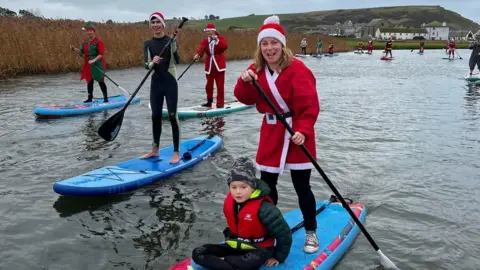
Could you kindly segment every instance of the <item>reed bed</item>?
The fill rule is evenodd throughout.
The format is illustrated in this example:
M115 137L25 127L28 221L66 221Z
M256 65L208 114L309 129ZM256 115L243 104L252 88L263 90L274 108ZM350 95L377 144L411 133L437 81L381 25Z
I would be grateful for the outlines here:
M85 37L81 29L85 23L81 21L67 20L33 19L22 18L0 17L0 70L0 78L9 78L24 75L49 74L76 71L80 71L83 63L82 59L69 49L70 44L78 48ZM112 24L96 23L97 33L105 43L107 69L134 67L143 65L143 41L152 37L148 25L139 23L133 24L112 23ZM229 47L226 53L227 60L251 59L256 46L257 31L242 31L236 30L221 32L226 38ZM191 60L205 34L200 30L189 28L187 23L182 30L179 36L179 47L182 63L187 63ZM295 53L300 51L299 45L302 38L306 37L308 41L308 52L315 52L316 40L319 36L303 35L296 33L287 33L287 44ZM330 37L322 36L325 50L329 43L333 43L337 51L346 51L352 48L345 41L336 39ZM168 29L169 33L179 22L169 21Z

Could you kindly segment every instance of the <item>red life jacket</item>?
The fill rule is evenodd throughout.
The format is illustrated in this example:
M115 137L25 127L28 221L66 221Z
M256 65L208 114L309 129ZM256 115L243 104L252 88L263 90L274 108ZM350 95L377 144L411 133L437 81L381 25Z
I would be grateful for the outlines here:
M234 235L242 242L256 245L264 248L273 247L275 239L268 236L268 232L266 227L261 222L258 215L262 202L265 200L272 202L272 200L268 197L263 197L256 199L249 200L242 208L239 212L237 218L235 216L234 206L235 208L234 199L229 191L224 203L224 212L229 230Z

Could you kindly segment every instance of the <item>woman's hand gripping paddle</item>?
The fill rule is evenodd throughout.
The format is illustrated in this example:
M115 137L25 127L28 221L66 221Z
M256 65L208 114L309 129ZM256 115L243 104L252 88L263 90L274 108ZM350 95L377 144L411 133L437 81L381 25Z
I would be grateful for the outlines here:
M331 189L342 205L347 211L366 237L367 239L380 256L380 261L383 266L388 269L398 269L392 261L382 253L382 252L371 236L360 221L355 215L348 205L345 200L315 160L311 154L303 144L300 147L304 153L309 159L314 166ZM252 82L255 87L275 113L276 117L280 120L290 134L293 136L294 132L291 126L287 123L285 119L279 112L264 91L260 86L254 78Z
M117 136L121 127L126 109L129 105L140 89L148 77L154 69L152 67L144 77L135 91L127 102L121 110L112 116L106 121L102 124L98 130L99 136L108 141L113 141ZM169 46L176 36L176 31L172 37L158 55L162 55L165 50ZM181 22L177 28L182 28L184 24L189 19L183 17Z

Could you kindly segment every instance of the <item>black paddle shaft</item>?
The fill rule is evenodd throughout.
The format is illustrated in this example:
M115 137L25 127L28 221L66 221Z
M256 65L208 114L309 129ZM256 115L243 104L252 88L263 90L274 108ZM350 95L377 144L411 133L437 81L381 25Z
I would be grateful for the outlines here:
M186 72L193 64L196 60L197 62L197 59L193 59L187 67L178 78L177 81L181 79L181 78ZM213 39L208 43L209 46L210 44L213 40ZM204 48L203 48L202 51L206 49Z
M376 251L380 250L378 246L360 221L355 215L336 188L332 183L328 177L321 168L310 153L303 144L299 145L303 152L308 157L310 161L321 175L322 177L340 201L342 205L347 211L355 222L363 232L367 239ZM293 131L292 127L288 124L283 116L279 112L264 91L257 82L257 81L253 79L252 83L265 100L275 113L276 117L279 118L289 133L293 136L295 132Z
M186 151L183 155L182 158L186 160L190 160L192 158L191 153L191 152L199 147L209 139L213 138L215 135L213 134L211 134L191 148Z

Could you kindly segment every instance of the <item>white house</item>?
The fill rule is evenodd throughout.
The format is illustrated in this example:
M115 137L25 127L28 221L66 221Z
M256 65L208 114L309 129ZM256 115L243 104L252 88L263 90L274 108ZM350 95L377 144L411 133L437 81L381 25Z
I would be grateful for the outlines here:
M388 38L390 36L395 39L400 40L411 40L415 37L421 36L425 38L426 40L428 34L426 30L421 28L377 28L375 35L376 40L384 40Z
M471 40L475 38L475 36L474 32L471 31L473 30L450 30L449 33L450 40L452 37L454 40L461 41Z
M446 22L441 23L437 21L434 21L428 24L423 23L421 27L427 31L427 39L430 40L448 40L449 36L449 28L446 24Z

